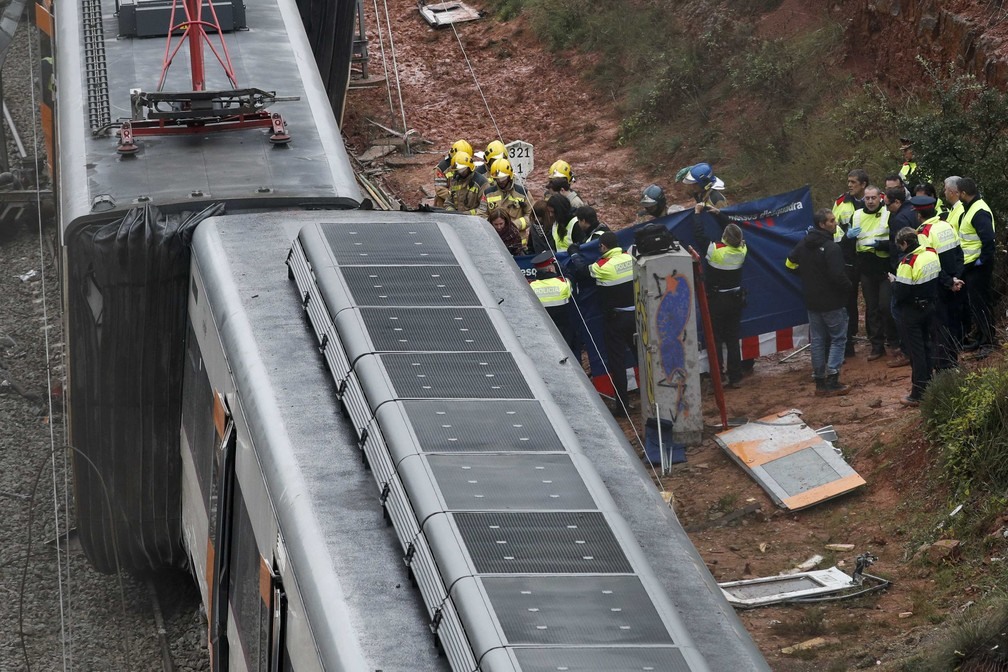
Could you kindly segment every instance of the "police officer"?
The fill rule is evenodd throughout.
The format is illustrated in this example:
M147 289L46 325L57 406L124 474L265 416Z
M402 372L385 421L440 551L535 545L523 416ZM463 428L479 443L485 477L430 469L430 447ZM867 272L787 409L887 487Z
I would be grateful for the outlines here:
M728 387L740 388L743 373L740 344L740 323L745 301L742 285L742 268L748 252L739 225L725 221L720 242L711 241L704 230L703 220L698 216L707 209L718 215L720 211L699 201L694 208L694 237L701 248L706 247L705 262L706 285L717 358L720 365L722 345L726 351Z
M850 230L853 217L856 211L864 208L864 194L870 180L867 172L861 168L849 171L847 179L847 190L836 199L831 211L837 223L834 239L839 245L844 258L845 270L851 285L847 299L846 309L848 314L847 337L844 356L851 356L855 355L854 338L858 331L859 321L858 312L859 272L857 268L856 235L849 237L845 234Z
M521 233L524 243L528 240L532 211L532 205L523 186L517 184L514 180L514 173L509 161L505 158L497 158L491 166L490 175L492 181L486 187L483 193L485 211L489 213L499 207L506 210Z
M557 272L553 251L546 251L533 258L532 264L536 272L536 278L529 283L531 288L548 313L567 344L573 351L575 334L574 322L571 318L571 310L572 293L570 283Z
M936 211L937 199L924 195L918 195L909 200L920 223L917 229L920 244L938 253L941 268L935 315L937 334L934 365L936 369L941 370L956 366L958 349L961 341L960 291L965 284L960 278L963 271L963 255L958 236L952 228Z
M475 171L475 165L468 154L461 150L456 152L452 160L452 168L453 174L449 182L449 194L445 203L445 210L486 217L486 203L483 199L483 193L488 183L487 179Z
M964 258L964 279L967 291L970 313L977 337L963 346L963 350L970 351L979 349L978 355L985 356L992 351L994 344L993 323L991 299L991 286L995 256L995 225L991 209L979 195L976 183L973 179L963 177L957 183L964 207L963 214L960 220L959 232Z
M904 185L915 185L918 177L919 177L917 164L914 159L913 141L907 138L900 138L901 145L900 148L903 155L903 163L898 174Z
M930 380L933 362L933 340L935 308L941 266L937 253L921 244L916 229L905 227L896 234L896 245L903 256L895 275L891 275L894 304L898 307L904 336L912 367L912 387L909 395L900 400L905 406L918 406L924 391Z
M850 227L845 235L855 240L856 262L865 305L865 316L866 330L871 346L868 362L885 357L887 344L895 348L898 342L897 330L890 311L890 284L886 278L890 270L889 263L889 211L883 206L880 190L872 184L864 189L864 207L853 214Z
M944 197L947 213L946 211L945 219L958 235L959 227L959 222L963 213L964 205L960 198L958 187L959 176L949 176L944 181Z
M471 158L473 150L470 143L463 139L454 142L445 157L434 168L435 207L442 207L447 200L449 195L449 183L453 173L453 167L452 160L456 152L463 151Z
M616 235L611 231L603 234L599 239L600 258L588 267L583 256L578 252L572 255L570 262L577 276L582 278L586 275L593 279L596 285L604 317L604 337L607 356L607 368L619 405L624 409L630 410L631 406L627 397L626 352L632 347L636 326L633 283L633 258L620 247Z
M909 201L910 197L905 187L889 187L886 192L886 207L890 213L889 228L891 236L890 241L890 266L893 273L897 270L900 260L899 250L895 238L897 232L905 228L916 229L918 223L916 215ZM899 333L899 352L886 365L892 369L911 364L909 349L904 342L904 335ZM902 308L891 300L890 311L897 325L902 324L899 313Z

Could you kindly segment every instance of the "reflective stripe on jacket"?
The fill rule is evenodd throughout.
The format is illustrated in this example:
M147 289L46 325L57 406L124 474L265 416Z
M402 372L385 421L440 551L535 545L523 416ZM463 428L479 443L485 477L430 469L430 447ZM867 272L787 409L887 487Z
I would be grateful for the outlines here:
M542 304L547 308L552 307L566 305L570 301L572 293L569 283L563 278L556 277L546 279L536 280L530 283L530 286L533 290Z
M909 285L920 285L937 280L941 268L937 253L932 249L921 246L904 257L897 269L896 282Z
M708 247L706 255L707 262L713 268L729 271L740 269L745 261L747 253L747 248L744 241L740 247L734 247L722 242L717 243L711 242Z
M940 254L960 245L959 237L951 226L937 215L922 223L918 230L918 238L921 245L933 249Z
M977 198L966 211L964 205L964 214L960 221L959 234L964 255L964 263L969 264L980 258L983 242L972 224L973 216L979 211L985 211L991 214L993 230L993 215L991 209L982 199Z

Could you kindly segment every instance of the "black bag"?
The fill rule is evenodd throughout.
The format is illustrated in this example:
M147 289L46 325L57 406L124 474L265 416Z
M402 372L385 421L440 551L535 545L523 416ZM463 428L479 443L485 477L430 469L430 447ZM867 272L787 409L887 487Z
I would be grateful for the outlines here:
M647 256L673 250L679 251L679 244L673 235L662 223L653 222L644 225L635 232L635 244L637 256Z

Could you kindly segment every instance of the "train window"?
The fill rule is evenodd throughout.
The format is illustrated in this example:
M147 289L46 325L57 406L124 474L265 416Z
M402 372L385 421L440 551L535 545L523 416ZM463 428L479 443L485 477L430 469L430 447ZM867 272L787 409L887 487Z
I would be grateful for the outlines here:
M188 442L203 500L209 511L214 470L215 430L212 414L213 400L213 392L192 323L187 324L186 351L186 367L183 374L183 396L182 427Z
M282 672L289 669L289 658L286 654L285 640L287 609L287 598L282 584L282 580L275 568L270 568L270 580L271 594L269 634L269 672Z
M268 653L267 631L270 616L268 605L264 605L260 595L259 581L260 559L252 525L239 483L236 478L234 493L234 514L232 518L232 536L229 579L229 598L236 629L239 634L249 670L265 670Z

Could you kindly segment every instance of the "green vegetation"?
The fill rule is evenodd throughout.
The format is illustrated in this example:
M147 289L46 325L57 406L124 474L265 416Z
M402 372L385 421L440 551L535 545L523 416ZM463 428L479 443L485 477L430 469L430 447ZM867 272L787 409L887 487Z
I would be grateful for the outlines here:
M810 184L816 201L823 206L843 190L847 171L863 166L877 182L900 165L899 136L914 137L920 170L938 179L953 174L974 176L995 212L1008 212L1008 96L951 69L941 72L921 62L933 81L919 91L887 92L873 82L860 82L843 75L835 65L845 51L843 29L834 21L789 38L763 37L755 29L757 19L781 5L780 0L749 0L717 5L676 0L502 0L495 11L504 18L524 11L541 39L555 51L575 49L600 55L594 71L580 74L601 92L619 101L623 117L619 142L633 146L659 181L669 179L679 167L701 159L724 167L720 174L729 182L732 201L745 200Z
M929 438L939 453L944 476L949 480L952 491L961 497L968 497L975 488L983 492L1005 492L1008 488L1008 367L1000 365L971 372L945 371L936 376L925 393L921 408Z
M948 636L931 651L906 663L902 669L915 672L945 672L949 670L977 671L1005 669L1008 665L1008 600L1002 594L983 616L979 617L975 612L978 606L967 612L950 628Z

